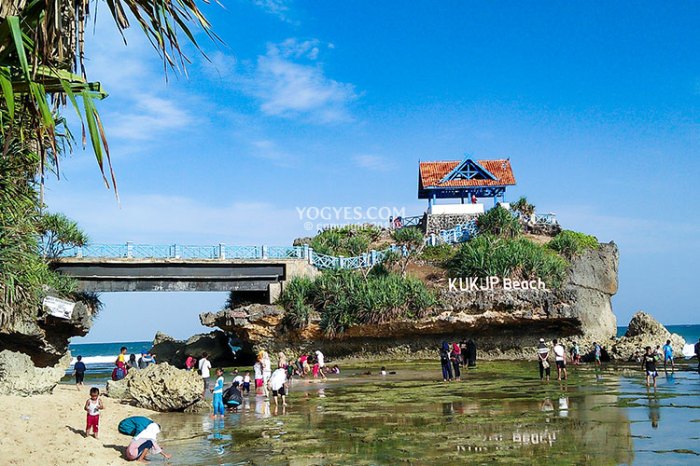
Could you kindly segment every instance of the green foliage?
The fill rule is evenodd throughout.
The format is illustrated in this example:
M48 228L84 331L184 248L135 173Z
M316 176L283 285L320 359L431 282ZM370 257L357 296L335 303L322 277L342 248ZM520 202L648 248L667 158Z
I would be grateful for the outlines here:
M420 254L419 258L426 261L442 264L445 263L454 257L458 250L458 248L446 243L444 244L440 244L433 246L426 246Z
M57 258L64 252L73 248L83 246L88 243L88 237L79 227L77 223L60 213L47 213L40 217L38 223L38 233L42 236L40 245L42 256L48 259Z
M436 301L434 296L421 281L413 278L405 278L397 274L385 272L371 273L365 278L359 272L348 270L330 270L324 272L313 281L303 278L292 279L278 301L287 311L289 324L296 329L308 325L308 316L313 312L320 314L320 326L327 335L332 336L343 332L353 325L362 324L375 324L400 319L408 319L422 317Z
M514 239L502 238L491 235L481 235L462 245L454 257L448 263L448 269L451 277L483 277L494 276L528 280L540 278L551 288L559 288L565 278L568 265L567 261L549 249L522 237Z
M571 260L582 253L585 249L597 249L599 245L597 238L593 236L570 230L563 230L546 245L551 249L557 252L569 260Z
M511 209L516 212L518 212L525 216L531 216L535 211L536 207L528 202L526 196L521 196L516 202L511 204Z
M317 253L329 255L351 257L356 256L368 251L372 243L378 239L381 233L381 228L371 225L349 225L339 228L330 228L323 230L311 240L310 245Z
M517 218L514 217L510 211L500 206L496 206L483 214L477 217L477 226L479 235L485 235L487 234L507 238L515 238L521 231L521 226Z
M423 244L424 236L421 230L417 227L407 227L392 231L392 238L400 245L404 245L410 248L415 248Z

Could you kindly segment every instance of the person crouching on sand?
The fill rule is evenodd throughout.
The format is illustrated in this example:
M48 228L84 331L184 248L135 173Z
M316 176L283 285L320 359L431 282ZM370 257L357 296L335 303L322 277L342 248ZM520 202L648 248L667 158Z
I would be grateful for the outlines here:
M146 427L143 431L136 435L128 446L126 452L126 456L129 461L137 460L144 463L147 457L151 452L156 454L160 453L165 458L170 460L171 456L164 452L157 442L157 434L160 433L160 427L157 423L153 422Z
M86 430L86 436L92 435L94 438L98 438L100 411L104 409L102 401L100 397L100 392L98 388L94 387L90 389L90 397L85 404L84 409L87 413Z

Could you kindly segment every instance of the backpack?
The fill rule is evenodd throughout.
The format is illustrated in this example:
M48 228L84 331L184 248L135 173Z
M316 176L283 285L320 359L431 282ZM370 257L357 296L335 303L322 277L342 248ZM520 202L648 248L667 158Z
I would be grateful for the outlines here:
M117 381L123 379L126 375L126 371L122 368L118 367L113 370L112 375L112 379L113 381Z
M121 421L118 426L118 431L124 435L135 436L142 432L145 428L153 422L152 420L146 417L140 416L134 416L132 417L126 418Z

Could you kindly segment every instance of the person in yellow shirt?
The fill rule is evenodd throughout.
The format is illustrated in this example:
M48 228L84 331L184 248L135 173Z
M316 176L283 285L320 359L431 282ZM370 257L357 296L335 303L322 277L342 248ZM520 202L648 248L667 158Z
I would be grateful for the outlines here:
M121 347L120 350L120 354L119 354L116 362L117 364L120 362L124 364L125 366L126 362L126 359L127 347Z

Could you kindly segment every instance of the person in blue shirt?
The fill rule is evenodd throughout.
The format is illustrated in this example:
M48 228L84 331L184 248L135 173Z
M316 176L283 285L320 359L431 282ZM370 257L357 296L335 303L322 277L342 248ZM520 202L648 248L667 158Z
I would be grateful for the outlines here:
M670 363L672 371L674 371L673 348L672 350L671 341L667 340L666 344L662 347L664 359L664 369L666 372L667 366L667 364L670 360Z
M214 412L213 416L215 419L218 414L223 419L225 413L225 409L223 399L224 378L223 376L224 372L222 368L217 368L216 372L217 378L216 382L212 390L213 394L213 408Z
M74 366L74 371L77 391L83 386L84 375L86 371L86 367L82 360L82 355L77 356L77 361Z

